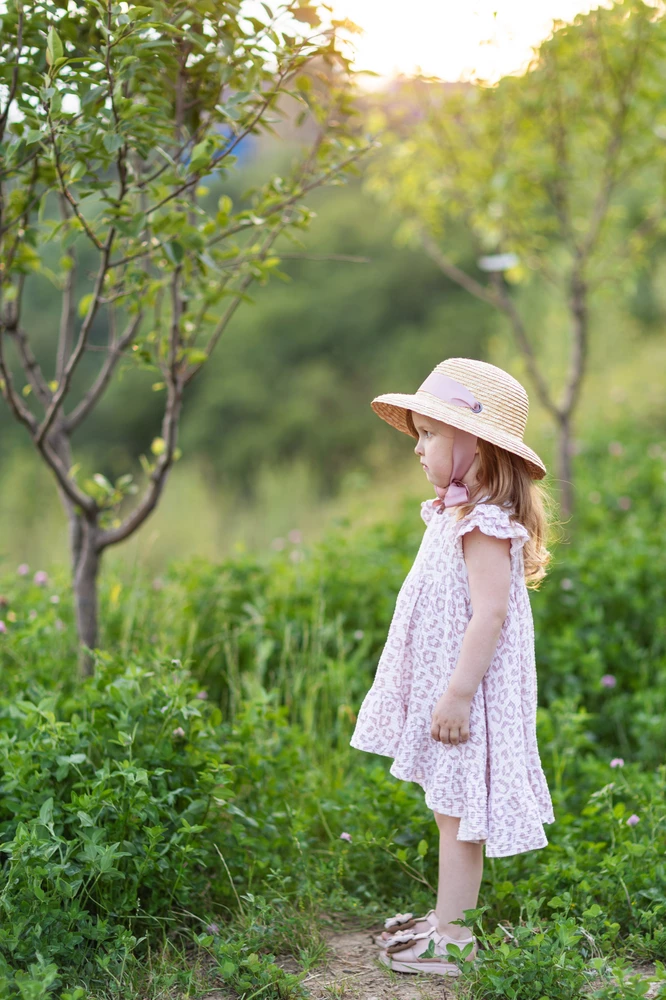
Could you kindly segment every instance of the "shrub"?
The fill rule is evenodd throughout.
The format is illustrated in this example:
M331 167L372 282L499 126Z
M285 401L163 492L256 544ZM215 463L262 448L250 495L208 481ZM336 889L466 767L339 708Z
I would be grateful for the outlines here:
M35 690L36 696L2 703L0 711L0 848L5 861L0 924L0 957L6 975L10 966L25 969L36 959L91 976L137 946L154 928L171 921L173 908L205 905L210 882L209 865L218 863L214 847L214 826L223 817L230 764L225 761L220 710L197 698L197 685L177 662L120 666L109 655L98 656L96 678L81 685L75 696L61 697L55 692Z

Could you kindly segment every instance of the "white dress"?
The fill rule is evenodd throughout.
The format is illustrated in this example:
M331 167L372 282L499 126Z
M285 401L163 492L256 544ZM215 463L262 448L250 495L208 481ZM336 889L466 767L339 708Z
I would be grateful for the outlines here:
M502 857L541 848L548 844L543 824L554 822L552 802L541 763L536 738L537 682L532 611L524 578L523 545L529 536L525 526L511 520L507 509L482 501L462 520L456 520L450 509L439 512L430 499L421 504L421 514L427 526L417 556L399 592L386 641L372 685L362 702L350 743L353 748L394 758L389 773L400 779L417 782L424 788L426 806L442 814L461 818L457 840L486 843L486 857ZM511 539L511 577L508 610L492 660L470 704L470 737L465 744L443 744L431 738L431 715L457 664L460 648L472 610L461 536L476 526L487 535Z

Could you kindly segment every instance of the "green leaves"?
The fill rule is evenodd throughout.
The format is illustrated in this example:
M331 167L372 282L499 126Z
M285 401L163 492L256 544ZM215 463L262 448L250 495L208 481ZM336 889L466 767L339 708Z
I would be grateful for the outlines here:
M109 132L104 135L103 142L105 148L110 155L114 154L123 146L124 140L122 136L114 132Z
M51 797L46 799L42 805L39 812L39 819L40 823L48 828L52 828L53 820L53 798Z
M69 180L71 184L86 174L86 164L81 161L77 161L69 171Z
M195 145L192 151L189 166L191 172L198 173L202 171L209 166L215 150L216 144L213 138L210 137L205 140Z
M220 794L227 780L218 762L224 750L207 732L214 709L195 698L198 685L167 659L156 675L154 662L144 668L100 667L100 688L81 688L65 713L58 707L58 722L45 720L35 711L15 711L12 731L0 733L0 758L3 776L0 809L13 820L3 827L2 857L11 860L11 877L3 885L3 904L12 914L12 921L2 921L0 940L3 974L7 969L6 956L11 952L10 965L19 968L33 961L36 949L46 958L73 968L84 968L95 952L115 952L115 934L120 934L139 904L147 912L168 914L171 900L184 900L203 891L206 876L219 861L205 816L210 812L209 795ZM187 718L191 743L174 752L170 730L190 703L198 709ZM214 816L220 818L220 806L213 806ZM168 704L171 718L160 710ZM108 915L97 920L100 908Z
M434 958L435 954L435 948L434 939L431 938L427 946L426 950L422 953L421 957L426 958Z
M83 107L101 99L108 93L108 84L98 84L100 85L90 87L86 89L81 98L81 103Z
M207 361L209 356L206 351L192 348L184 351L184 356L189 364L196 365L202 364Z
M152 8L147 6L137 6L133 7L130 7L127 15L132 22L152 14Z
M216 222L221 226L225 226L228 222L233 207L233 203L230 197L225 194L218 199L218 211L216 217Z
M24 135L24 139L27 146L29 146L42 140L45 136L40 129L28 129Z
M13 315L25 315L20 299L46 277L62 300L52 310L65 318L41 330L53 357L72 354L72 384L87 394L76 402L58 395L54 405L79 418L90 413L114 378L132 367L151 371L143 385L152 405L163 407L164 439L175 440L185 384L209 354L195 344L216 343L240 304L251 302L250 286L278 274L279 255L272 244L306 225L312 215L302 205L307 193L346 174L364 146L354 120L347 77L338 72L308 94L311 148L285 143L284 178L273 178L260 158L253 190L237 194L244 204L235 210L230 198L221 194L220 179L237 170L236 147L254 156L254 139L271 134L282 142L277 124L291 113L283 101L295 72L304 76L330 54L331 36L304 30L293 36L281 32L293 5L286 0L249 12L243 3L125 4L90 0L86 3L9 4L3 9L0 90L16 89L2 147L4 237L0 250L3 296ZM97 471L81 485L48 452L40 451L74 501L74 510L96 520L92 530L121 526L120 506L135 484L126 489ZM147 478L145 500L123 526L130 534L141 525L161 494L167 468L182 453L174 449L140 459ZM49 385L50 373L32 372L29 352L20 352L25 378L17 372L18 402L30 394L29 407L9 407L19 417L46 400L34 387ZM295 17L310 28L320 23L313 7L301 3ZM105 377L86 379L83 369L100 361ZM66 781L70 764L61 760L58 771ZM98 536L100 550L112 540L110 533ZM212 174L210 188L198 180ZM263 23L263 8L274 23ZM144 320L151 334L140 333Z
M172 264L177 265L182 262L184 255L184 247L179 241L175 240L164 244L163 249L167 257Z
M91 293L85 295L80 299L77 310L79 317L82 318L86 315L93 301L94 295Z
M654 184L653 164L666 162L666 153L652 129L653 121L666 104L663 96L655 106L651 80L661 72L666 32L666 20L635 0L626 0L609 9L599 8L556 31L543 43L531 69L524 75L503 78L493 88L478 86L455 92L412 93L413 99L422 109L419 129L397 132L373 173L372 186L382 197L398 202L407 218L418 221L446 248L447 234L462 222L481 253L517 252L525 266L507 276L511 282L529 282L541 269L558 275L580 253L599 277L608 275L632 249L626 238L626 225L616 212L630 197L642 204Z
M63 57L64 51L62 43L54 27L50 27L48 31L47 38L46 60L48 65L52 67L55 62Z
M289 993L271 957L276 937L296 915L311 930L311 914L298 903L312 892L313 909L354 889L355 907L374 911L383 891L387 914L408 908L425 913L437 869L437 850L422 852L434 824L420 789L391 776L385 762L345 760L347 737L385 634L385 621L420 539L411 502L399 517L334 528L296 562L289 557L302 544L293 539L271 557L239 551L219 564L200 559L173 568L157 589L149 576L107 581L100 602L119 641L134 629L130 657L122 647L100 655L97 678L71 686L71 631L58 649L48 591L32 596L37 588L10 570L0 589L17 609L38 609L9 646L0 703L0 809L4 818L2 855L11 873L2 890L13 919L0 922L0 954L27 969L37 951L83 983L88 968L109 957L133 974L142 953L129 935L138 907L157 936L181 906L195 915L179 931L205 949L236 993ZM578 539L557 553L558 568L542 603L561 616L559 575L580 582L590 600L575 599L575 629L584 648L605 640L604 656L618 657L618 684L612 698L636 680L658 715L649 767L639 762L641 714L629 702L617 701L634 764L621 795L645 819L632 831L613 823L618 839L611 847L608 815L584 815L584 803L612 777L619 789L623 774L608 765L618 734L610 701L582 716L579 735L552 687L544 688L542 759L553 778L557 818L544 851L505 859L486 879L484 905L471 914L482 957L465 971L465 991L471 996L512 996L520 1000L569 1000L589 991L592 967L605 978L601 988L607 996L637 996L627 977L607 972L627 943L654 959L663 941L665 819L663 748L663 639L654 624L663 613L663 450L646 454L651 434L622 461L587 454L583 491L605 489L603 512L591 501ZM610 498L616 488L627 489L635 466L641 513L632 524L613 520ZM652 673L642 677L613 628L620 616L650 649ZM211 883L227 887L226 906L243 918L208 931L207 896ZM586 680L576 648L545 669L577 682ZM547 656L565 622L554 612L536 628ZM234 671L222 671L212 651L221 637L233 636ZM185 649L196 668L196 679L158 651ZM401 867L391 853L392 836L400 837L406 862L425 861L416 871ZM568 771L558 783L558 754L567 750ZM189 737L175 749L172 731L182 725ZM19 649L23 667L14 670L8 657ZM353 831L353 845L337 840L341 829ZM366 636L361 652L353 634L360 628ZM456 960L466 952L451 945L447 952ZM235 896L216 844L234 880ZM595 697L592 677L584 701ZM644 854L629 853L634 838ZM295 683L304 697L293 700Z
M63 195L73 208L67 225L44 219L39 240L60 234L64 250L80 239L98 250L112 233L115 259L133 258L162 269L165 276L182 267L193 293L212 303L242 284L245 276L263 282L274 267L255 260L237 268L232 285L222 280L230 271L224 254L239 255L233 244L211 247L221 227L240 230L251 223L260 239L277 222L281 203L288 203L294 227L303 223L295 163L271 205L277 216L264 213L262 204L274 180L259 185L235 218L229 196L222 196L215 216L204 210L206 194L201 185L191 191L188 184L202 174L233 171L237 160L228 148L275 126L280 112L270 97L279 93L284 69L298 63L300 91L309 87L308 67L324 52L319 41L287 36L257 17L249 19L233 6L201 36L184 17L160 21L161 8L145 4L110 7L98 1L64 9L55 24L40 10L31 15L30 29L46 46L47 75L33 60L22 63L16 101L23 120L10 126L13 137L6 161L17 190L30 190L32 163L25 151L39 157L42 208ZM308 94L315 121L335 120L335 144L346 138L352 149L356 139L342 77L332 87ZM345 171L338 150L326 137L317 139L317 156L306 186L313 187ZM181 79L173 47L179 38L197 53L185 68L185 88L197 98L188 101L185 117L175 106L176 78ZM148 270L135 265L124 276L132 302L144 301ZM295 9L295 18L312 27L318 23L315 7L303 2ZM11 256L12 268L22 274L30 267L30 253L21 249ZM290 1L263 7L272 22L293 7ZM5 20L9 47L18 45L17 22ZM65 285L63 273L53 276L56 284ZM66 78L57 74L67 62ZM223 52L235 54L228 63Z

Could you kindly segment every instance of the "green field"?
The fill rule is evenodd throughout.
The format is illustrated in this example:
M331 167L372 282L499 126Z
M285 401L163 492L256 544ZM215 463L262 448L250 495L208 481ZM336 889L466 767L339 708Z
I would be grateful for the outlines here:
M5 566L0 587L5 630L0 637L3 689L0 707L0 840L5 861L0 944L2 995L21 997L147 997L191 995L222 982L240 995L305 996L298 975L284 972L274 958L292 953L305 971L322 956L320 913L354 917L360 926L376 923L387 913L428 907L436 877L436 829L418 787L390 777L387 761L348 748L355 712L373 676L396 595L421 539L420 491L403 498L392 515L330 523L316 543L290 541L282 551L172 561L158 582L142 571L129 578L106 572L102 598L103 632L95 679L78 683L70 597L64 570L40 583ZM598 997L640 997L621 970L638 961L653 961L664 975L666 894L665 715L666 707L665 575L662 556L665 521L666 443L634 428L622 451L588 442L576 459L581 508L570 541L554 545L553 571L531 598L535 618L539 688L538 740L556 814L545 850L487 861L474 931L485 940L485 960L458 984L466 996L484 996L500 981L506 996L570 998L594 971L615 967ZM504 944L498 923L514 927L518 948Z

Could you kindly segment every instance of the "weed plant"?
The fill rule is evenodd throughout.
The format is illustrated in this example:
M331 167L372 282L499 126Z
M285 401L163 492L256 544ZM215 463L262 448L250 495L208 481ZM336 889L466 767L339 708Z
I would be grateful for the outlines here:
M296 542L266 556L241 554L216 566L199 559L172 566L158 582L139 576L130 584L105 576L102 592L103 633L94 679L78 681L72 610L64 568L53 575L5 566L0 581L0 864L0 996L11 998L193 997L217 985L246 999L306 997L305 975L327 952L324 929L350 917L361 927L379 923L389 912L430 909L437 876L437 830L419 787L390 777L388 760L351 750L349 741L359 703L371 682L398 591L423 535L417 500L410 500L397 520L362 527L340 521L314 548ZM538 736L556 817L544 850L486 861L479 908L465 915L482 948L452 987L462 997L570 998L584 991L603 1000L644 996L649 984L632 973L632 962L654 962L656 982L665 996L666 916L665 613L666 571L661 557L665 522L666 446L635 432L629 445L587 443L578 475L580 507L568 541L553 544L553 568L540 590L533 592L539 684ZM294 956L301 972L285 972L280 957Z

